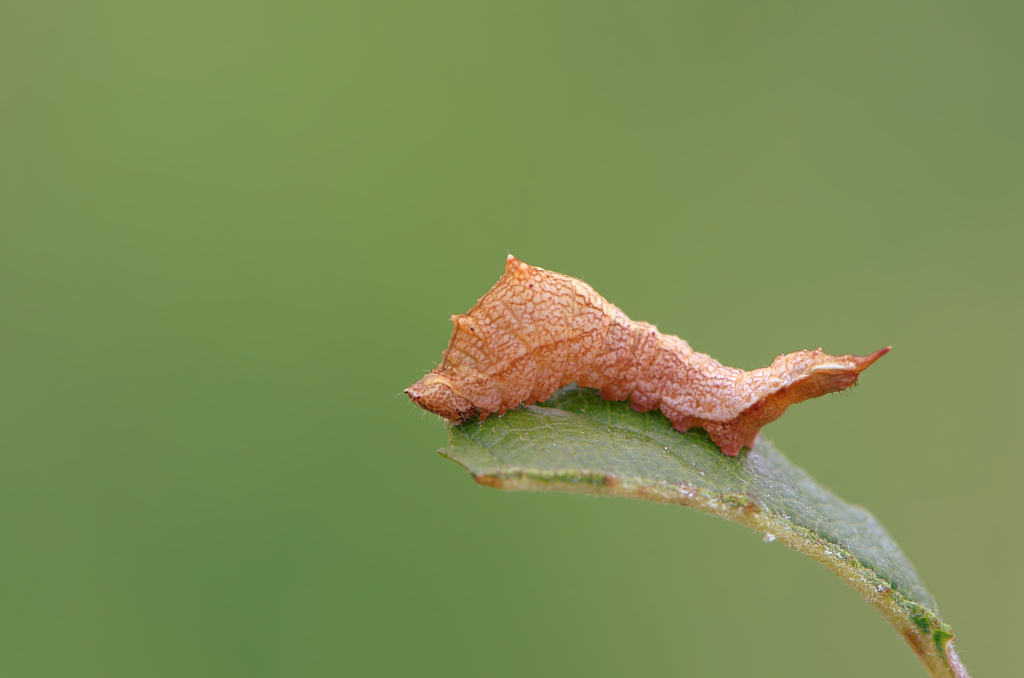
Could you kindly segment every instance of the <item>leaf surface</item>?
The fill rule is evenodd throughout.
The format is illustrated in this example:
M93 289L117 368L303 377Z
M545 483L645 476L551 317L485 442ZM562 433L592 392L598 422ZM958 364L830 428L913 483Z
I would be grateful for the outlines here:
M627 403L602 400L594 390L569 385L541 404L511 410L503 416L451 427L449 444L439 452L467 469L479 484L507 490L548 490L631 497L690 506L745 525L822 563L852 586L897 629L933 676L967 676L953 649L951 629L939 618L936 603L923 585L915 569L888 532L868 510L847 503L821 485L759 435L754 449L735 457L726 457L700 428L681 435L660 412L636 413Z

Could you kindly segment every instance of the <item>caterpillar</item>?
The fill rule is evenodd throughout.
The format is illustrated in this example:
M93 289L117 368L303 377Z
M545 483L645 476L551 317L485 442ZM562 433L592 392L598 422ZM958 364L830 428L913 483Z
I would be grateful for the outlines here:
M416 405L457 425L479 415L481 421L491 414L501 415L515 406L547 400L559 387L572 383L596 389L605 400L626 400L638 413L659 409L681 433L693 427L703 428L726 455L737 456L743 446L751 450L761 427L779 418L790 405L852 386L862 371L891 349L891 345L866 356L831 356L816 348L778 356L768 367L747 371L727 367L705 354L694 352L682 338L659 333L654 325L633 321L583 281L526 264L509 254L504 275L466 314L450 316L455 327L440 365L404 391Z

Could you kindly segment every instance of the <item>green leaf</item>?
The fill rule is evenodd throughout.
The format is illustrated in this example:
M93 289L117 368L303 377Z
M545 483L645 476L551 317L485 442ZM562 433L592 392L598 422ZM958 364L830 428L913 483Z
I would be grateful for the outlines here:
M603 401L595 391L570 385L540 405L515 409L502 416L451 427L449 444L439 453L465 467L481 485L510 490L548 490L637 498L689 506L747 526L822 563L859 592L902 635L932 676L968 676L956 657L951 629L939 618L936 603L921 582L913 566L878 520L863 508L846 503L785 458L772 444L759 437L753 450L736 457L726 457L701 429L679 434L659 412L637 413L627 403Z

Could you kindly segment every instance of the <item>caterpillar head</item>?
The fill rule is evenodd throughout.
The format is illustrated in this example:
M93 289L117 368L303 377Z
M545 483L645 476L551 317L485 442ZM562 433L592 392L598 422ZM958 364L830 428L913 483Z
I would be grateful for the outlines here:
M404 391L412 400L415 404L427 411L440 416L456 424L464 422L477 414L478 410L471 402L455 393L448 379L437 374L430 373Z

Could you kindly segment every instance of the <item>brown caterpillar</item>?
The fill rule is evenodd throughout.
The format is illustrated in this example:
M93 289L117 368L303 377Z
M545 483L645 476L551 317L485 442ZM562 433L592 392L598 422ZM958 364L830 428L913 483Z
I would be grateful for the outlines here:
M680 432L696 426L703 428L728 456L736 456L742 447L752 448L760 428L780 417L790 405L852 386L862 371L891 349L886 347L866 356L829 356L820 349L778 356L769 367L748 371L726 367L704 354L694 352L682 338L659 333L654 325L632 321L581 280L528 265L508 255L505 273L467 314L452 316L454 329L441 365L405 391L418 406L458 424L479 414L481 421L492 413L504 414L509 408L546 400L560 387L576 381L581 387L598 388L602 399L628 400L639 413L659 408Z

